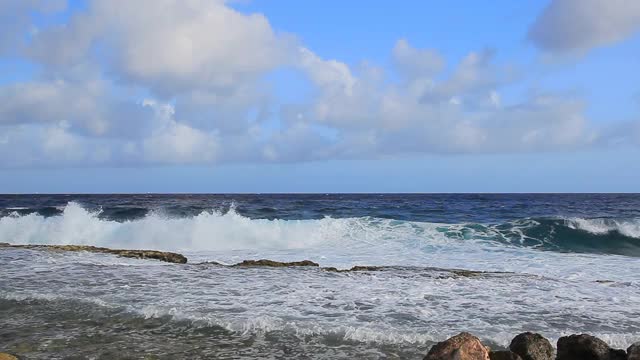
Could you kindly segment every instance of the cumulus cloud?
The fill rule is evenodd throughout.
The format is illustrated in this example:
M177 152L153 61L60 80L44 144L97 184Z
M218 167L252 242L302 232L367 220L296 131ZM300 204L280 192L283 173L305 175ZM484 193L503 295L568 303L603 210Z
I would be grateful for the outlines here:
M148 88L157 94L168 97L196 89L232 91L236 84L251 80L269 70L286 62L294 43L291 37L276 34L265 17L259 14L244 15L230 8L221 0L92 0L88 10L73 17L69 23L38 34L34 38L30 53L33 58L50 65L67 67L86 60L95 45L99 43L106 55L107 67L122 80Z
M27 20L21 24L22 54L42 69L31 80L0 85L0 166L47 166L197 164L250 161L281 162L352 158L372 158L413 153L466 153L571 150L599 143L602 133L585 116L585 104L579 99L560 94L534 92L517 100L503 101L502 91L518 78L512 67L497 62L494 49L475 50L460 59L447 59L436 50L414 47L407 39L399 39L389 50L391 67L381 67L366 61L354 66L335 59L327 59L298 43L293 36L275 31L263 15L240 13L222 0L89 0L85 9L72 14L67 22L31 31ZM272 71L285 68L303 74L312 92L298 103L288 103L273 91ZM21 19L28 19L31 11L58 11L64 3L44 6L45 2L8 0L0 4L18 6Z
M13 84L0 88L0 125L36 124L66 124L65 126L81 134L106 137L121 136L137 136L141 134L152 116L151 112L140 105L128 100L121 100L112 95L108 88L110 84L98 79L86 79L80 83L58 79Z
M529 39L540 48L547 51L561 53L589 50L594 47L605 45L619 41L638 32L640 28L640 2L624 0L552 0L543 12L537 19L531 27L528 34Z
M396 43L392 51L393 60L400 72L407 77L424 76L431 76L441 71L445 65L445 61L441 55L435 50L423 49L419 49L412 47L406 39L399 39Z

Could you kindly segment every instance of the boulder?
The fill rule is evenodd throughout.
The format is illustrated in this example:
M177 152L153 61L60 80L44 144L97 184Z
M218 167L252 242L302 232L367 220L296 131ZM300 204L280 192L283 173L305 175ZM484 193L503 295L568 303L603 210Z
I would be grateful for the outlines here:
M640 360L640 341L631 345L627 350L627 352L628 360Z
M575 335L561 337L557 343L557 360L627 360L627 353L623 350L611 349L604 341L596 337L587 334Z
M463 332L445 341L438 343L432 347L424 359L425 360L450 360L454 359L459 360L490 360L488 348L483 345L478 338L468 333Z
M549 341L541 335L536 333L526 332L516 336L512 341L509 347L511 351L517 354L524 360L553 360L554 351L553 347Z
M522 360L522 358L517 354L511 351L505 350L507 351L491 351L489 354L491 360Z
M19 359L15 356L10 354L0 352L0 360L17 360Z

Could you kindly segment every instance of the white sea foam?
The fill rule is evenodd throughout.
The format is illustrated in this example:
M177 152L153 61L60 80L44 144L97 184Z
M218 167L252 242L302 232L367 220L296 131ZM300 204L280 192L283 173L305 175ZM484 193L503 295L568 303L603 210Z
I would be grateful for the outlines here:
M594 234L600 235L609 233L614 231L626 236L634 238L640 238L640 220L636 219L632 220L597 219L591 219L574 218L566 220L567 226L573 229L579 229Z
M320 244L331 245L333 241L346 239L355 240L364 244L377 242L383 238L403 236L416 231L429 231L428 226L417 230L415 224L366 218L306 220L277 220L251 219L241 216L232 210L223 214L215 211L202 213L196 216L187 218L170 218L154 212L142 219L122 222L99 219L98 212L90 212L72 201L65 208L62 216L46 217L36 214L20 216L16 214L8 217L0 218L0 240L20 244L84 244L133 248L148 247L167 249L200 250L229 250L262 248L287 249L295 249L315 246ZM446 240L441 235L439 240ZM432 235L438 235L435 230Z
M251 219L234 212L205 212L193 217L173 218L154 212L141 219L122 222L101 219L98 212L92 212L71 201L60 216L46 217L36 214L8 216L0 219L0 242L19 244L81 244L120 248L144 248L184 252L191 262L211 260L229 264L252 258L270 258L284 261L310 259L324 266L349 267L354 265L425 266L478 270L523 272L545 276L591 280L637 281L634 268L639 259L587 254L565 254L512 245L494 240L504 238L500 229L490 226L471 227L464 225L411 222L367 217L357 218L329 218L310 220L283 220ZM518 243L512 236L519 237L522 241L528 240L523 229L538 224L533 220L512 223L509 242ZM635 231L631 225L618 224L619 229L628 233ZM622 262L633 266L620 266Z
M366 273L334 273L313 269L244 269L195 265L178 265L93 254L6 250L0 251L0 298L16 300L42 299L48 301L78 300L147 318L169 317L192 322L196 326L220 326L238 333L281 331L302 335L336 335L343 340L394 344L439 341L460 331L469 331L497 344L506 345L515 334L527 330L541 332L552 340L573 332L590 332L617 347L626 347L640 336L640 325L637 321L640 307L640 257L539 251L536 247L514 246L499 241L503 235L499 226L448 225L369 218L302 220L261 220L244 217L235 212L205 212L189 218L171 218L154 212L141 219L123 222L105 220L75 203L69 203L61 216L45 217L35 214L0 217L0 242L27 244L87 244L111 247L164 249L184 252L192 262L211 260L230 263L252 258L271 258L277 260L311 259L325 266L349 267L353 265L397 265L516 272L464 278L419 269L397 269ZM615 231L633 233L633 223L616 223L570 219L566 226L599 234ZM523 220L510 227L511 234L525 242L527 228L539 224L533 220Z

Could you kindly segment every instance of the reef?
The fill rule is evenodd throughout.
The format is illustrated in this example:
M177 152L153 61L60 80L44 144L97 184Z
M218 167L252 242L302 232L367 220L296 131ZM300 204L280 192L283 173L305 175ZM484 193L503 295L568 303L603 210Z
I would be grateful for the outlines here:
M15 245L4 243L0 243L0 248L15 248L35 250L64 251L75 252L79 252L83 251L95 253L110 254L128 258L145 259L153 259L166 262L184 264L188 261L186 257L177 253L152 250L140 250L118 249L114 249L85 245Z

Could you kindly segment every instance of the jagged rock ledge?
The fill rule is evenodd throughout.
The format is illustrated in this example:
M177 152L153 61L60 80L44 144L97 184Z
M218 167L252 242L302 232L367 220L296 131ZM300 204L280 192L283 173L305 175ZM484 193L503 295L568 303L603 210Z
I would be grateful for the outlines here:
M76 252L83 251L115 255L123 257L141 259L153 259L170 263L185 264L188 260L184 255L176 253L153 250L114 249L87 245L18 245L6 243L0 243L0 249L4 248ZM310 267L317 268L323 271L339 273L380 271L392 269L403 269L407 267L371 266L354 266L348 269L340 269L333 267L322 267L317 263L307 260L288 262L283 262L266 259L261 259L257 260L247 260L231 265L227 265L212 261L208 262L197 263L193 265L208 265L237 268L262 267L284 268L291 267ZM448 273L456 277L473 277L490 274L511 274L513 273L493 272L475 271L459 269L448 269L425 267L424 270L439 271Z
M640 342L635 343L626 350L610 348L603 340L587 334L565 336L558 339L556 352L548 340L539 334L528 332L517 335L512 341L508 350L493 351L481 343L480 339L468 333L463 332L442 342L435 344L424 358L426 360L553 360L640 360Z
M180 254L176 253L151 250L112 249L108 248L84 245L15 245L4 243L0 243L0 248L15 248L36 250L67 251L75 252L84 251L95 253L111 254L127 258L146 259L153 259L171 263L177 263L182 264L187 263L187 258Z

